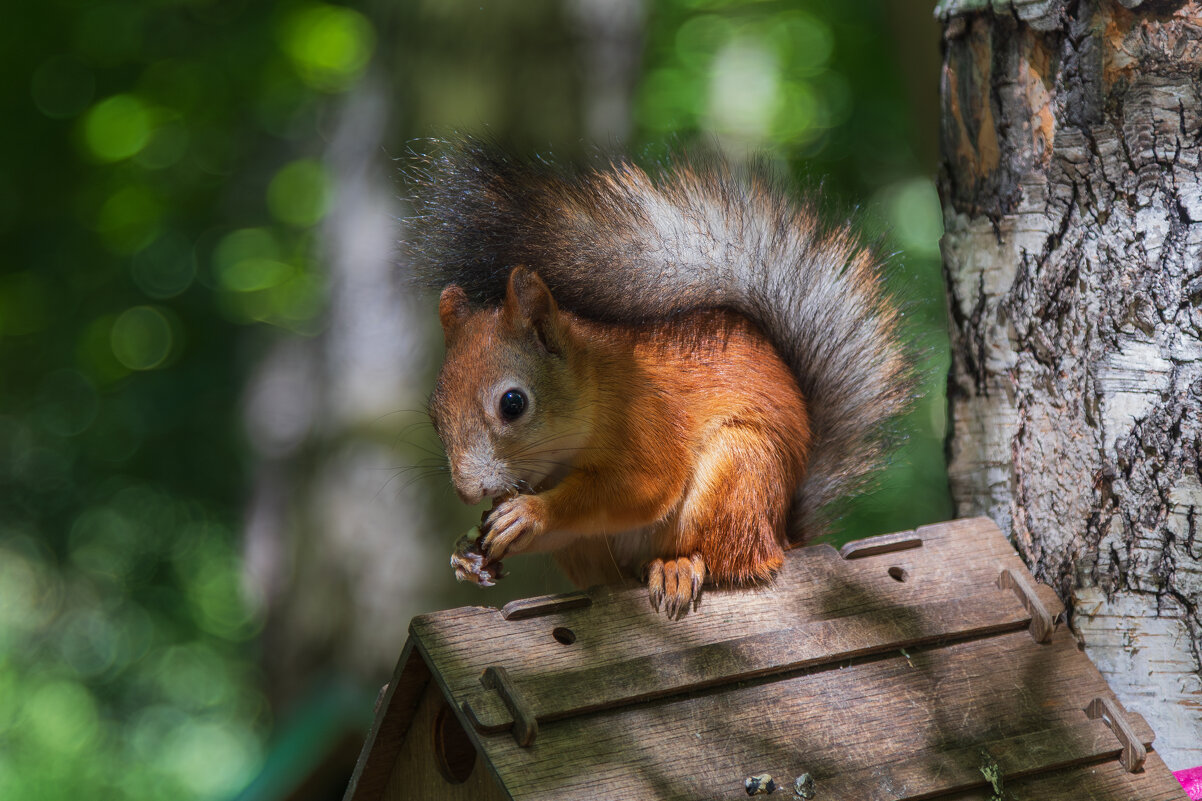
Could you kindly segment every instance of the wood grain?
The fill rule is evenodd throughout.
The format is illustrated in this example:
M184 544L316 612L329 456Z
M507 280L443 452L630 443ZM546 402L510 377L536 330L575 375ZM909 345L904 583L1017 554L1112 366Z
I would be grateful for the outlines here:
M1053 618L1044 607L1042 602L1029 581L1021 573L1017 573L1008 567L1000 572L997 583L1000 588L1012 590L1030 615L1030 624L1029 629L1034 641L1041 643L1046 642L1050 639L1054 625Z
M1093 700L1085 709L1088 718L1102 720L1110 728L1122 747L1119 759L1128 772L1135 773L1142 769L1146 759L1146 746L1128 718L1136 716L1124 713L1115 701L1105 697L1100 697Z
M848 543L840 548L839 553L845 559L861 558L899 551L922 546L922 539L913 532L899 532L899 533L880 535Z
M1129 773L1116 761L1056 771L1003 783L1005 801L1149 801L1189 801L1180 785L1176 782L1160 757L1153 753L1148 756L1147 775ZM975 790L941 797L941 801L996 801L998 795L989 790ZM1169 780L1153 780L1149 777L1165 777Z
M947 794L991 787L989 772L995 771L1002 784L1031 775L1084 764L1116 759L1122 748L1109 728L1100 721L1087 720L1057 728L1034 731L985 744L925 754L921 758L877 765L865 770L839 775L821 783L822 796L830 798L853 798L859 801L898 801L902 799L931 798ZM1145 723L1143 735L1150 743L1152 736Z
M369 798L381 801L416 801L420 799L443 801L508 801L509 797L503 790L479 752L470 774L465 781L457 784L447 780L439 771L432 750L432 733L437 716L446 706L446 702L436 684L430 683L421 697L412 717L409 736L405 738L391 765L386 786L373 794L361 793L357 798Z
M1127 774L1117 759L1124 747L1103 721L1089 719L1084 710L1093 698L1115 699L1068 631L1055 625L1062 608L1051 589L1034 584L1012 548L988 520L969 520L931 526L868 547L847 560L827 545L790 551L778 582L766 589L709 593L699 611L682 621L667 621L648 607L645 588L593 588L587 608L553 608L535 617L505 619L497 610L474 606L415 618L410 630L414 653L433 669L431 682L451 704L496 780L513 799L744 799L743 778L769 772L787 788L802 771L813 774L820 799L989 799L993 790L981 767L991 767L1009 799L1091 798L1095 801L1183 798L1175 781L1152 751L1141 774ZM488 668L503 670L512 696L520 699L537 725L537 736L524 748L507 732L514 719L497 693L483 688L480 678ZM1049 642L1038 645L1027 632L1032 617L1013 592L995 584L1004 569L1025 580L1052 623ZM1117 707L1145 747L1153 735L1141 719ZM923 544L902 550L877 547L915 538ZM1084 785L1093 795L1062 794Z
M505 605L501 610L501 617L506 620L522 620L559 612L589 607L593 601L585 592L572 592L560 594L540 596L532 598L515 600Z
M537 735L538 723L534 709L530 701L516 686L504 667L493 666L486 669L481 679L481 683L485 688L494 691L496 697L502 701L514 730L515 740L519 746L529 746Z
M745 590L707 590L699 611L680 621L666 621L649 606L645 588L600 587L589 591L593 606L522 620L504 620L496 609L468 607L416 617L410 626L439 668L439 678L456 697L479 689L479 677L490 664L503 664L518 678L528 672L601 668L639 657L657 657L663 653L855 615L939 601L951 601L978 593L981 587L992 586L1004 566L1025 572L1022 562L990 521L978 519L925 527L913 532L925 541L921 548L847 561L828 545L789 551L783 571L771 587ZM1052 615L1063 609L1052 590L1042 586L1036 590ZM558 626L572 630L577 642L562 646L551 634ZM886 572L895 565L906 572L907 580L899 583Z
M951 641L1021 629L1030 625L1031 617L1010 593L990 588L974 597L885 609L692 647L651 656L641 656L616 664L555 673L535 672L512 678L514 692L529 705L533 715L543 722L707 688L942 641ZM513 727L513 717L495 693L477 692L466 696L463 709L478 731L493 733Z
M765 772L781 777L811 772L820 788L848 773L862 778L883 764L962 758L1005 739L1044 731L1053 740L1088 722L1079 695L1108 691L1077 649L1075 640L1063 630L1047 645L1035 645L1025 630L944 647L932 647L884 658L868 657L837 668L614 710L543 724L532 748L519 748L509 736L481 737L483 747L515 799L566 797L717 799L738 797L744 776ZM1117 755L1119 742L1105 739L1109 755Z

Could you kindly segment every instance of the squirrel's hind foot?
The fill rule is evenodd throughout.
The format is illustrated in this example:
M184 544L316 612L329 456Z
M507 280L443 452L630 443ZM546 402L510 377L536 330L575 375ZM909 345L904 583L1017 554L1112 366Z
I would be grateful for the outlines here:
M651 561L647 568L647 580L651 605L658 612L662 607L669 619L677 620L682 618L691 610L696 611L700 605L701 595L706 573L705 563L700 553L695 553L691 556L666 560L657 558Z

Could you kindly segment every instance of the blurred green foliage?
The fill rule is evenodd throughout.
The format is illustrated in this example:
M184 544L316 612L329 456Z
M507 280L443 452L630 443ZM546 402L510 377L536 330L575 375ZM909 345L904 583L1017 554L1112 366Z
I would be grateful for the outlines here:
M332 203L317 135L331 94L344 91L362 74L375 45L372 24L356 10L327 4L117 0L59 1L10 8L0 32L0 76L7 124L0 128L0 233L4 244L0 296L0 798L224 799L240 790L258 769L272 720L255 663L258 626L241 594L237 532L246 477L237 412L239 384L255 350L247 325L308 335L319 328L324 279L313 253L313 229Z
M259 769L273 721L256 661L258 621L240 593L237 537L247 474L237 407L241 383L267 333L310 336L320 331L325 289L313 229L338 201L320 157L333 97L351 88L386 43L370 11L302 0L51 0L10 9L0 33L0 90L7 123L0 132L0 536L0 798L221 799L239 791ZM648 5L643 70L635 95L633 150L652 160L666 148L698 138L738 152L763 151L784 172L822 187L836 214L866 200L865 226L905 254L894 258L896 285L907 299L916 343L926 359L927 396L881 492L859 504L846 521L844 536L900 528L949 516L942 456L943 301L938 268L939 211L930 180L934 164L915 113L913 49L938 50L934 36L902 51L911 17L931 25L927 4L840 3L835 0L655 0ZM578 84L574 49L550 3L403 2L396 96L412 137L490 124L495 134L533 148L579 149L579 110L562 107ZM479 8L474 31L487 45L466 47L464 15Z

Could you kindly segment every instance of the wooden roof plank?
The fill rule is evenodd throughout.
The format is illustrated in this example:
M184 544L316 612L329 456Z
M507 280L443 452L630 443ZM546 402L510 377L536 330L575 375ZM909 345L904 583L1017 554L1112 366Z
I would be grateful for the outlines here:
M1189 801L1184 791L1158 755L1149 752L1145 766L1145 773L1131 774L1117 761L1077 767L1034 776L1003 783L1004 798L1008 801ZM975 790L944 797L940 797L940 801L995 801L998 795L991 790Z
M972 597L903 607L886 607L833 620L818 621L789 629L756 634L631 659L621 663L561 672L511 673L518 691L528 702L539 721L549 721L597 710L641 702L679 693L931 643L993 634L1025 628L1032 618L1008 591L986 588ZM513 720L505 705L498 702L494 693L481 691L466 694L463 707L476 729L490 733L511 728ZM500 665L510 661L502 655Z
M813 773L820 798L942 798L948 801L985 801L995 794L978 779L983 751L996 763L1009 801L1066 799L1177 801L1185 796L1154 751L1147 754L1143 774L1128 774L1115 757L1124 747L1103 720L1090 720L1084 709L1096 698L1105 698L1145 749L1153 736L1141 717L1123 712L1103 680L1059 623L1062 606L1050 588L1034 584L1021 560L992 521L977 519L938 524L862 543L841 555L827 545L793 550L773 586L744 591L707 591L702 609L682 621L668 621L649 608L645 588L603 587L561 598L531 599L502 612L482 606L415 617L405 653L368 744L351 788L375 788L374 771L413 717L406 698L432 677L461 718L464 699L478 700L486 731L500 732L513 721L496 693L482 691L480 675L492 665L506 670L506 688L538 735L525 749L508 733L485 734L466 727L499 784L517 801L578 797L687 799L744 799L743 778L769 772L787 787L799 772ZM1051 640L1042 646L1020 627L1034 619L1026 608L1045 610L1032 633ZM997 589L1001 571L1009 571L1017 593ZM997 629L972 627L986 620L1004 621ZM347 794L357 799L380 798L378 793Z
M910 801L992 786L992 779L1001 784L1031 775L1089 763L1117 759L1123 747L1102 721L1085 720L1077 723L1025 733L981 745L949 750L895 763L882 763L871 768L834 777L821 783L823 796L831 798L853 798L859 801Z
M840 775L871 770L881 764L917 760L932 755L974 749L1034 731L1065 732L1089 722L1083 708L1093 694L1108 693L1102 678L1081 657L1071 636L1063 631L1048 645L1035 645L1024 631L882 659L869 659L844 667L564 720L543 726L532 748L520 749L508 735L480 738L483 746L515 799L578 797L726 798L740 790L743 777L765 771L777 776L812 772L820 786ZM1113 735L1109 752L1117 753L1120 745Z
M479 690L479 677L488 666L503 661L513 675L603 667L671 651L885 609L939 601L951 601L993 586L1003 567L1026 572L1021 560L991 521L978 519L923 527L914 532L924 540L920 548L845 561L830 546L814 546L790 552L780 576L771 587L737 591L707 591L701 610L680 621L667 621L650 608L644 588L631 589L604 587L591 589L592 606L521 620L504 620L498 611L478 606L416 617L410 630L421 639L446 686L458 696ZM1063 609L1049 588L1037 587L1045 606L1054 617ZM557 627L571 628L577 640L565 646L551 636ZM888 574L890 566L905 572L905 581L897 581Z

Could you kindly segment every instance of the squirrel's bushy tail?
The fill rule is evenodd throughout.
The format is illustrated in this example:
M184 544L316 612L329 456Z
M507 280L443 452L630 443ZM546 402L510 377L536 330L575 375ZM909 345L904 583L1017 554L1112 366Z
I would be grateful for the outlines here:
M908 408L914 392L911 365L897 333L899 313L883 289L882 260L846 226L823 226L814 210L756 174L738 178L720 160L677 161L654 178L627 161L569 174L542 163L513 159L482 143L467 141L444 146L438 154L424 157L415 172L419 190L408 242L421 272L434 285L460 284L475 302L499 302L511 267L522 264L539 272L562 307L595 320L637 323L699 308L720 306L736 309L760 324L797 376L810 410L813 439L806 477L798 491L793 532L798 539L821 533L831 504L856 492L885 456L889 423Z

